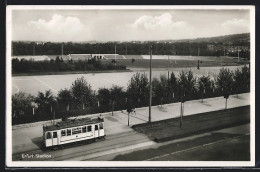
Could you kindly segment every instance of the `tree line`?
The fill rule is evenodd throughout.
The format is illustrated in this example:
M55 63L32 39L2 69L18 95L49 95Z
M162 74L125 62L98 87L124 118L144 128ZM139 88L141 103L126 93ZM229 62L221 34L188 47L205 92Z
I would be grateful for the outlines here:
M37 97L21 92L12 95L12 125L54 119L67 118L73 116L106 112L110 112L148 106L149 104L149 83L147 75L143 73L136 73L130 80L125 91L123 87L113 86L110 88L101 88L97 91L93 91L91 87L84 77L78 78L74 81L69 89L61 89L55 97L50 90L43 92L38 92ZM222 68L217 76L213 79L209 76L194 77L192 70L187 72L181 71L177 77L173 72L169 75L169 78L162 74L159 78L152 78L152 105L161 105L176 102L184 102L190 100L200 99L213 97L222 96L227 100L229 95L250 92L250 71L249 67L245 66L240 70L238 69L233 72L226 68Z
M113 54L115 53L123 55L145 55L149 54L149 49L152 45L154 55L187 55L198 56L196 55L205 56L220 56L224 55L224 49L220 49L212 50L208 49L208 42L180 42L170 43L151 41L153 42L124 42L120 43L116 42L96 43L71 43L73 42L61 43L47 42L43 44L37 44L34 42L12 42L12 56L25 55L55 55L62 54L62 45L63 47L63 54ZM240 57L249 58L249 51L241 51ZM222 43L216 43L212 42L211 45L218 45L222 46Z
M105 70L125 70L127 66L119 65L114 65L112 62L108 64L102 64L100 60L93 59L89 59L85 61L78 60L76 61L71 60L65 61L61 58L58 55L55 60L51 59L52 60L38 61L22 59L20 60L16 58L12 59L12 73L16 74L17 73L23 73L44 72L50 72L71 71L86 71Z

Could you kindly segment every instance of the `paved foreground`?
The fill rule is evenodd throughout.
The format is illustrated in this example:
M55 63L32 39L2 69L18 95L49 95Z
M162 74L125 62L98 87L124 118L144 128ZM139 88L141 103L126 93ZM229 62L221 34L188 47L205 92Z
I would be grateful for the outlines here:
M111 149L117 149L117 151L121 151L134 150L134 149L142 146L144 147L150 144L152 144L148 137L143 135L144 134L136 133L134 134L137 141L134 143L135 147L131 147L131 145L127 137L124 139L120 139L120 135L128 133L134 132L133 129L127 126L127 121L128 117L126 112L119 111L114 113L113 117L111 113L102 114L105 120L105 131L107 136L114 138L113 142L120 142L114 145L117 147L105 148L108 141L107 140L100 142L104 146L102 151L107 151ZM47 122L41 122L37 123L15 126L12 127L12 151L13 155L22 153L26 152L39 151L39 147L42 142L42 125ZM199 100L185 102L184 116L205 112L214 111L224 109L225 103L225 99L222 97L218 97L216 98L204 99L204 104ZM173 104L163 105L163 107L152 107L152 121L155 121L179 117L180 111L180 103L175 103ZM248 105L250 104L250 96L249 92L244 94L240 94L238 98L236 96L231 96L228 100L228 108L230 108ZM130 126L137 124L143 123L147 122L148 118L148 108L146 107L144 108L136 109L136 114L130 114ZM64 151L69 154L66 150L62 150L60 155L64 155ZM72 149L70 152L71 153L76 150ZM79 153L81 151L79 147L78 149ZM133 136L129 136L130 140ZM114 152L106 152L109 153L116 153ZM72 156L72 159L77 157ZM118 139L114 139L117 137L118 135ZM118 144L122 144L119 147ZM92 150L95 150L94 146ZM128 147L124 149L124 147Z
M207 132L239 125L243 124L250 123L250 106L245 106L229 109L210 112L187 116L183 117L182 125L180 128L180 118L176 118L158 121L150 123L139 124L132 127L138 132L143 133L153 140L157 142L162 142L179 138L184 138L182 137L190 136Z
M216 131L209 132L191 137L184 138L162 143L158 143L154 145L149 146L143 149L138 149L133 152L128 151L104 157L102 159L117 161L250 161L250 124L246 124L244 125L238 126ZM101 160L98 158L93 158L92 160Z

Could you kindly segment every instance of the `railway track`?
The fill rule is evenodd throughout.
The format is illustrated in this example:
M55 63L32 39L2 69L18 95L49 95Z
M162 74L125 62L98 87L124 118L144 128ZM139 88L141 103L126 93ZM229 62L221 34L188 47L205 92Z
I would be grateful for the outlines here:
M53 150L43 151L39 149L33 151L16 154L13 155L13 160L16 161L28 161L28 159L26 159L22 158L22 154L29 154L27 155L35 154L33 155L40 154L46 154L51 156L53 158L45 158L40 160L45 161L58 161L76 159L83 156L85 161L87 156L88 156L92 158L96 156L98 156L103 152L107 153L106 154L120 151L121 150L125 150L124 148L128 147L129 150L134 145L136 145L146 143L151 144L152 141L151 141L145 136L135 131L130 131L132 132L128 132L117 134L106 136L106 140L84 145L79 145L75 144L71 146L65 147L64 149L58 150ZM36 161L40 159L38 159L30 159L30 161ZM115 150L111 152L110 150ZM83 160L83 158L80 159Z

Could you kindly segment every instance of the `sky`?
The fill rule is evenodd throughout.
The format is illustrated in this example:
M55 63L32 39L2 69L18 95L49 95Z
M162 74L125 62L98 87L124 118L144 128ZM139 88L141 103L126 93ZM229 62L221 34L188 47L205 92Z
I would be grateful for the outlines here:
M76 9L57 9L40 9L36 10L32 9L12 9L12 40L29 41L71 42L94 41L128 41L167 40L190 39L196 38L219 36L232 34L249 33L250 29L250 11L247 9L196 9Z

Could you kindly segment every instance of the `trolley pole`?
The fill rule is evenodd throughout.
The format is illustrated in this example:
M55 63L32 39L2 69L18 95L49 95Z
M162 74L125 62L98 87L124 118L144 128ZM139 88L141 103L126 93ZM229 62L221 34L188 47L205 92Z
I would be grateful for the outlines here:
M152 75L152 44L150 47L150 69L149 84L149 117L148 121L150 124L151 120L151 112L152 98L152 81L151 83Z

